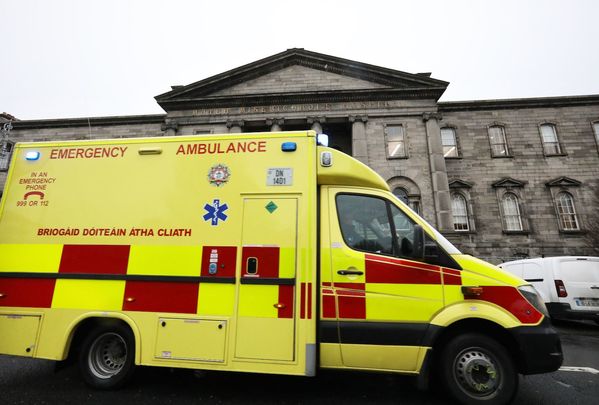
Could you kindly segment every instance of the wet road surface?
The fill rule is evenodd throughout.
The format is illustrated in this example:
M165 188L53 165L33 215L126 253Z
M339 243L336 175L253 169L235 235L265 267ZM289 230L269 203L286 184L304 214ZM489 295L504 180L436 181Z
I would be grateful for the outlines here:
M375 402L379 404L445 404L450 403L444 394L435 391L421 392L416 389L412 378L393 375L322 371L316 378L297 377L218 372L196 373L186 370L173 370L161 368L140 368L128 386L118 391L110 392L97 391L87 387L80 378L75 365L57 370L56 363L49 361L0 356L0 404L108 404L112 403L141 404L243 404L247 403L274 404L365 404ZM592 404L597 403L599 396L599 370L599 349L599 326L589 322L560 322L555 325L561 336L565 356L564 367L582 367L541 375L521 377L519 393L514 403L522 405L557 405Z

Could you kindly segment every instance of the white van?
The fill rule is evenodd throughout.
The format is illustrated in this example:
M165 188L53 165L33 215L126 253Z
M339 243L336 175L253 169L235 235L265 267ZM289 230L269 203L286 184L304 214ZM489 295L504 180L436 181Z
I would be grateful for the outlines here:
M564 256L562 257L553 257L526 259L507 262L498 265L503 269L526 280L536 288L543 299L552 318L561 319L580 319L593 320L599 324L599 257Z

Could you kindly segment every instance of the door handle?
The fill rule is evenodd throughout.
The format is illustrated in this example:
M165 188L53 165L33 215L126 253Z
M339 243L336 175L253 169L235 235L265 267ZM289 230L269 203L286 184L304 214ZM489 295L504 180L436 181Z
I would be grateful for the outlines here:
M593 287L589 287L592 289L599 289L599 286L591 286Z
M363 275L364 273L363 271L355 270L339 270L338 269L337 274L342 275Z

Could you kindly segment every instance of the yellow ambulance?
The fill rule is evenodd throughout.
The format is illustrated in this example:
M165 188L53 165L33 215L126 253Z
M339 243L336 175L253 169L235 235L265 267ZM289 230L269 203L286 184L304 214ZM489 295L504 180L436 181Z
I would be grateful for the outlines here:
M461 403L507 403L517 392L519 375L558 370L563 358L559 338L549 324L544 304L530 285L492 265L463 254L419 216L391 194L385 181L366 165L334 149L319 145L314 131L272 133L123 139L16 144L0 211L0 353L61 361L76 352L84 381L104 390L123 386L138 365L312 376L320 369L350 369L415 375L422 386L433 376Z

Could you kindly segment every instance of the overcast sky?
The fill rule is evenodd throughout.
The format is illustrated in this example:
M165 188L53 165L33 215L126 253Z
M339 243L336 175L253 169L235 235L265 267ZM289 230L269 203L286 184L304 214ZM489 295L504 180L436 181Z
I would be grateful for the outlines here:
M111 0L89 1L0 0L0 109L22 119L56 118L163 113L153 97L169 90L171 85L188 84L295 47L411 73L432 72L432 77L451 82L441 101L574 95L599 93L599 1L587 0L403 1L303 0L199 1L115 1Z

